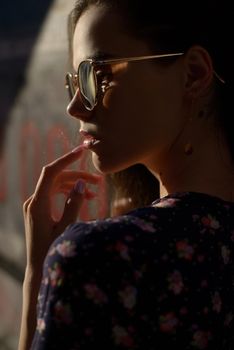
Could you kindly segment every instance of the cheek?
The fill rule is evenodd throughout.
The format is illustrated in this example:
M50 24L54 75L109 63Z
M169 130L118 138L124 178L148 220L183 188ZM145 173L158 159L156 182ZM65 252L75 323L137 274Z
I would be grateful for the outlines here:
M147 104L144 100L144 91L142 91L141 87L136 87L136 83L135 85L129 82L126 84L117 84L108 90L107 91L103 99L103 105L113 124L122 124L123 127L127 127L128 124L134 123L134 126L136 126L136 122L141 122L144 117L145 111Z
M128 83L128 85L119 83L115 83L114 85L107 90L103 98L103 103L102 101L103 106L109 113L114 114L118 111L119 112L125 113L127 111L126 110L130 109L132 102L132 92L131 87Z
M105 117L104 122L106 130L110 130L110 137L117 136L119 144L135 144L140 139L142 140L146 138L150 131L155 130L157 126L157 111L155 108L155 99L150 97L147 92L147 90L140 86L136 86L136 82L135 84L128 84L116 86L109 90L106 94L103 100L103 105L105 109Z
M181 98L177 88L163 77L153 79L149 74L146 76L140 76L135 74L120 82L108 90L103 100L103 105L106 110L106 117L105 124L111 132L110 138L117 137L120 144L138 148L138 142L142 148L150 148L154 147L159 150L168 147L177 133L180 127L180 104Z

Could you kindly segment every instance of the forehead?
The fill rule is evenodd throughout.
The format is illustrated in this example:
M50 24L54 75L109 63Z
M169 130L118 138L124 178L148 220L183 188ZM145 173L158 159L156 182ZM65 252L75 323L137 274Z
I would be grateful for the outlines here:
M125 26L124 21L121 15L103 6L92 5L81 16L79 19L75 29L73 41L73 65L76 70L81 61L88 58L95 58L98 54L103 54L103 58L114 57L122 57L148 54L149 50L146 43L133 37L125 31Z

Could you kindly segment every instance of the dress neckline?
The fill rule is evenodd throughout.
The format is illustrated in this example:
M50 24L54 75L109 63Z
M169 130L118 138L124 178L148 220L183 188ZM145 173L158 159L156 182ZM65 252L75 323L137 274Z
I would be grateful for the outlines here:
M202 199L214 202L215 201L223 204L224 205L233 206L234 208L234 202L227 201L219 197L205 193L201 192L189 191L182 191L180 192L175 192L167 195L154 201L152 204L153 205L159 202L169 199L174 199L189 198L187 197L193 198Z

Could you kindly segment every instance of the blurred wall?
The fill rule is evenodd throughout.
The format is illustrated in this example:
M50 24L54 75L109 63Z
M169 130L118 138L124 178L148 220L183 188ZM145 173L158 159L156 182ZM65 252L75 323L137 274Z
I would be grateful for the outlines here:
M27 0L15 1L2 3L0 10L0 111L1 132L4 130L5 139L1 133L2 151L0 162L0 317L0 350L17 349L21 309L21 292L23 276L25 265L25 247L22 208L23 202L31 195L42 166L76 146L79 142L79 123L66 115L66 105L68 100L64 86L64 75L68 68L66 22L68 14L75 0L57 0L53 2L49 0L31 1ZM99 196L92 205L84 205L81 214L81 219L89 219L106 216L108 211L107 200L107 191L104 177L100 184ZM82 169L94 170L89 157L85 156L76 166ZM60 210L59 202L56 211Z

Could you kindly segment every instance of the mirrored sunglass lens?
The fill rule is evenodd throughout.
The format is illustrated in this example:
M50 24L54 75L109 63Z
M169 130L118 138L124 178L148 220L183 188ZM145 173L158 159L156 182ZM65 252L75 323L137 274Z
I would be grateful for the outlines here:
M81 94L83 97L85 106L89 108L87 109L91 109L95 106L96 100L96 85L95 72L91 63L85 61L80 64L79 69L78 75L79 79L79 85Z

